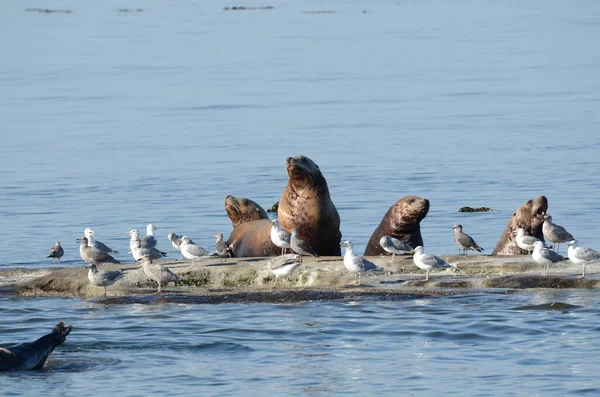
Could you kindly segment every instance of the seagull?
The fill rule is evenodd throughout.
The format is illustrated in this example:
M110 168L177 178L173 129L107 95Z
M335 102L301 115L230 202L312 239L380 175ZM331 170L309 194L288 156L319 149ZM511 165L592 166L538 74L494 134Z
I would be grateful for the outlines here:
M141 240L141 247L144 248L153 248L156 246L157 242L154 236L154 230L158 230L157 229L153 224L148 224L147 227L146 232L146 236L142 237Z
M270 271L275 275L275 280L273 285L274 287L279 277L280 278L289 277L295 271L297 267L301 265L301 256L296 254L288 254L279 256L269 261L268 263Z
M199 246L193 243L193 241L187 236L182 236L178 241L180 246L182 255L187 259L192 259L192 263L194 264L196 259L205 256L210 255L210 252Z
M88 246L97 248L103 252L107 253L111 255L115 255L119 253L119 252L114 250L107 246L103 243L94 239L95 232L91 229L87 227L84 231L84 235L88 240Z
M60 260L63 255L64 255L64 251L59 241L57 241L52 248L49 249L49 255L46 257L54 259L53 260L53 265L57 259L58 260L58 264L60 264Z
M213 236L213 237L217 239L215 245L217 253L221 258L228 258L233 257L233 252L231 248L229 246L223 239L223 234L221 233L217 233L217 234Z
M119 270L114 270L110 271L106 270L99 270L95 264L91 264L85 267L89 269L88 274L88 278L91 284L96 285L94 286L104 287L104 296L106 296L106 287L111 285L123 277L123 273Z
M159 250L155 248L141 248L141 241L139 238L132 241L130 245L130 250L134 260L138 261L145 255L149 255L151 259L161 259L167 256L168 254Z
M463 228L461 224L456 224L452 227L454 231L454 239L455 243L459 248L459 255L462 248L464 254L466 255L468 250L475 250L479 252L485 251L473 240L473 238L463 232Z
M544 217L544 224L543 222L542 230L544 237L554 244L552 246L556 245L556 251L558 254L560 243L569 242L576 239L563 227L552 222L552 216L547 213Z
M41 369L49 356L57 346L65 342L66 338L72 330L72 325L65 326L63 322L59 322L50 333L43 336L33 342L27 342L5 348L0 348L0 371L7 370L18 370Z
M542 241L535 237L526 235L524 228L518 228L513 232L516 236L516 243L521 249L525 250L529 253L533 252L534 246L535 241Z
M143 266L143 270L145 274L148 278L157 282L158 286L157 294L161 294L161 285L164 283L174 282L182 280L182 278L167 268L159 264L153 263L149 256L145 255L142 259Z
M315 257L320 257L314 250L309 243L305 241L298 238L298 229L294 227L291 231L290 244L292 250L296 253L302 255L309 255Z
M577 277L581 279L585 278L585 271L586 265L595 262L600 261L600 252L589 248L581 247L577 247L577 240L573 240L568 243L568 256L569 260L574 263L583 265L583 271L582 275Z
M287 248L291 248L290 242L291 234L281 228L277 219L270 220L271 227L270 236L272 242L278 247L282 248L282 254L285 254L287 252Z
M395 263L395 255L397 254L401 255L404 254L408 254L412 250L411 246L393 237L389 236L382 236L379 242L382 248L387 252L392 254L392 259L391 263Z
M544 247L544 242L538 241L534 243L534 249L532 253L532 258L537 264L544 265L544 269L543 276L545 277L547 276L549 267L551 264L565 260L565 258L555 252Z
M111 263L120 264L120 261L116 260L109 254L103 252L95 247L91 247L88 245L88 241L86 237L81 237L83 238L78 239L80 244L80 255L83 260L89 264L99 265L103 263Z
M442 259L432 254L427 254L423 252L423 246L419 246L414 249L410 253L414 254L413 261L418 268L428 271L426 277L424 281L429 281L429 274L430 270L436 269L447 268L451 267L456 268L456 264L450 264Z
M381 270L374 263L369 261L362 256L356 256L353 251L353 244L349 241L344 241L340 243L340 247L345 247L346 249L345 254L343 260L344 266L350 271L355 273L355 285L361 285L362 273L373 270Z
M179 243L177 241L182 237L172 232L168 234L168 238L172 247L178 251L181 251ZM180 257L179 259L183 259L183 257L180 252Z

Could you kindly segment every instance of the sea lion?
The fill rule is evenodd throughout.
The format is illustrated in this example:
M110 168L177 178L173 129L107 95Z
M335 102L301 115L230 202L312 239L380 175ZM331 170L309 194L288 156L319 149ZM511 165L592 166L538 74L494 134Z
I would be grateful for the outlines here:
M402 198L389 208L379 225L373 233L364 252L364 255L390 255L380 245L380 239L384 236L390 236L410 245L413 248L424 245L420 230L420 222L424 219L428 212L430 204L429 200L421 198L417 196L407 196Z
M269 219L267 214L261 206L252 200L242 197L238 198L228 195L225 200L225 209L231 221L234 228L243 223L263 219Z
M48 357L57 346L63 343L66 339L67 335L71 332L72 326L65 326L63 322L59 322L50 333L40 338L33 342L23 343L6 348L0 348L0 371L5 370L17 370L38 369L42 368Z
M271 239L271 222L265 218L253 221L247 222L237 225L230 234L227 243L231 249L234 257L252 257L273 256L282 254L282 249L274 244Z
M524 228L526 235L535 237L544 242L544 238L542 230L545 215L548 208L548 202L546 196L541 196L534 200L529 200L518 208L509 221L505 229L491 255L526 255L528 252L519 248L515 240L514 231L519 228Z
M342 236L340 230L340 218L337 210L331 199L326 181L317 164L307 157L303 156L287 157L286 166L288 174L288 182L282 194L278 209L278 219L282 228L289 231L297 227L299 238L310 244L319 256L341 256L340 240Z

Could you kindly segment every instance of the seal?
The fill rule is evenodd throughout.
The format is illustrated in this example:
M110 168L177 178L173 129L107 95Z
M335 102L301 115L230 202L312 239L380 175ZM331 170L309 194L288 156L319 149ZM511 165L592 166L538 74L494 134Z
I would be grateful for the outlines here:
M307 157L303 156L287 157L286 166L288 177L288 182L282 194L278 209L278 220L283 229L290 231L294 228L298 229L298 237L310 244L319 256L341 256L340 242L342 235L340 231L340 219L337 209L331 199L327 183L318 165Z
M40 338L33 342L23 343L6 348L0 348L0 371L5 370L19 370L38 369L42 368L48 357L57 346L65 342L67 335L71 332L72 326L65 326L63 322L59 322L50 333Z
M429 200L421 198L417 196L411 195L402 198L389 208L379 225L373 233L364 252L364 255L390 255L380 246L380 239L384 236L391 236L409 245L414 248L424 245L420 229L420 222L424 219L428 212L430 205Z
M526 235L535 237L543 242L545 241L543 235L542 228L544 221L544 217L548 208L548 202L546 196L541 196L534 200L529 200L519 207L512 216L491 255L526 255L528 252L520 248L517 244L514 231L519 228L524 229Z
M228 194L225 200L224 206L228 216L230 219L234 228L243 223L263 219L269 219L267 214L261 206L252 200L243 197L237 198Z

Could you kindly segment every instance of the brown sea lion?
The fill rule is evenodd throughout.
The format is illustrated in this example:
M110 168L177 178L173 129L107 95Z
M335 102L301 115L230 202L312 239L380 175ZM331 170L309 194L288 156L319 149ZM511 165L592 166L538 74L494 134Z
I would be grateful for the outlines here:
M276 246L271 239L271 221L263 219L247 222L237 225L230 234L227 243L231 247L234 257L252 257L273 256L282 254L282 249Z
M5 370L17 370L38 369L42 368L48 357L57 346L65 342L67 336L71 332L72 326L65 326L63 322L59 322L50 333L40 338L33 342L23 343L6 348L0 348L0 371Z
M298 237L310 244L317 254L321 256L341 256L341 249L339 245L341 240L340 219L338 212L330 197L327 183L317 164L307 157L303 156L289 157L286 161L286 167L288 174L288 183L282 194L278 209L278 217L280 225L285 230L290 231L294 228L298 228Z
M267 214L261 206L252 200L242 197L238 198L228 195L225 200L225 209L231 221L234 228L243 223L263 219L269 219Z
M537 238L544 242L542 229L544 218L548 208L548 202L546 196L541 196L534 200L529 200L518 208L511 218L491 255L527 255L527 252L519 248L515 240L515 236L513 232L518 228L523 228L526 234Z
M430 204L429 200L421 198L417 196L406 196L397 201L394 205L391 206L372 235L365 250L364 255L390 255L380 245L380 239L384 236L391 236L399 240L408 244L412 247L424 246L420 228L420 222L424 219L428 212Z

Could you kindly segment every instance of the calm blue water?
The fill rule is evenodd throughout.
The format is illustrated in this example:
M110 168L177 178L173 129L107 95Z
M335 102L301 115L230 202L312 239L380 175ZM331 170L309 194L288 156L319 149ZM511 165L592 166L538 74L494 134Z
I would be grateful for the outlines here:
M287 156L305 154L321 166L342 219L342 234L361 250L391 203L413 193L431 200L431 210L421 227L428 252L454 253L451 225L459 223L490 253L513 211L523 202L543 194L549 198L549 212L586 246L600 248L599 153L600 97L600 2L532 1L525 2L407 1L274 3L270 11L223 11L226 5L270 5L245 2L138 1L134 2L3 2L0 6L0 117L2 129L0 156L0 265L50 266L46 250L58 239L64 244L66 265L82 266L75 241L86 226L95 229L97 238L123 253L117 258L128 261L126 231L153 223L159 228L159 248L169 250L165 236L172 231L186 234L208 249L214 245L213 233L232 230L222 206L226 195L251 197L266 208L278 201L287 180L284 164ZM111 305L75 300L1 298L0 311L0 344L35 338L62 318L76 326L68 343L54 354L46 372L2 375L2 393L18 393L26 380L34 395L49 391L65 395L181 395L207 391L211 394L333 394L350 393L390 395L406 394L535 395L597 394L597 295L575 291L562 293L447 298L385 303L313 303L301 305ZM583 307L563 312L512 310L532 302L547 303L554 300L573 301ZM461 214L456 211L464 205L493 207L496 213ZM24 11L30 7L72 9L72 13L41 14ZM145 12L119 13L125 7ZM305 13L320 10L335 11L329 14Z
M598 293L558 291L513 295L430 298L390 302L317 302L291 305L239 304L209 305L182 305L163 303L144 305L105 305L100 302L65 299L26 299L0 298L0 315L13 321L0 323L0 335L7 344L35 338L54 325L57 315L74 326L66 343L52 354L44 370L0 374L3 396L20 395L26 382L29 395L93 396L98 395L131 396L148 395L320 395L458 395L463 396L516 395L531 396L598 395L600 391L597 362L600 346L597 336L600 313ZM556 300L574 306L563 310L551 310L542 305Z

